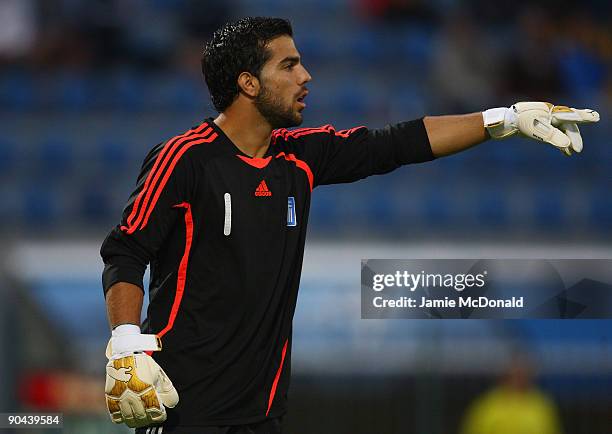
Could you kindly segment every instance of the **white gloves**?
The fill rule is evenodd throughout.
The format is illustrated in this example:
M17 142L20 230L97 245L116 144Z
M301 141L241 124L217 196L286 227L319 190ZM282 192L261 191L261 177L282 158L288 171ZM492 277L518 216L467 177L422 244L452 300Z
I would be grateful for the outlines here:
M483 116L485 126L491 137L497 139L508 137L518 133L526 137L533 138L551 144L569 156L574 152L581 152L583 144L577 123L591 123L598 122L600 118L598 112L588 109L576 109L563 106L557 106L544 102L519 102L508 108L495 108L484 111Z
M161 343L155 335L142 335L138 326L128 324L119 326L113 330L112 335L107 347L106 354L109 361L106 367L106 380L105 391L107 407L112 421L116 423L124 423L131 428L135 428L162 423L167 417L165 407L175 407L179 400L178 393L165 373L155 360L143 351L161 351Z

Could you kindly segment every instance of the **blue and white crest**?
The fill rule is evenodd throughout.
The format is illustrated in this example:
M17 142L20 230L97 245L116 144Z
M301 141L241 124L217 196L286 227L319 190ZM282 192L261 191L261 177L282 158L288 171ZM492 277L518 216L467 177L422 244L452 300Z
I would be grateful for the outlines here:
M287 226L293 227L297 226L296 213L295 205L295 201L294 197L288 197L288 205L287 222Z

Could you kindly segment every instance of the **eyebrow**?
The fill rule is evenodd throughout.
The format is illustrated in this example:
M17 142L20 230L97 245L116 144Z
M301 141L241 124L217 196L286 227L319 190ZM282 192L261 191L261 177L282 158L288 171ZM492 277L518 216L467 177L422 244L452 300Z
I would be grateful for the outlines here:
M299 63L300 61L300 57L298 56L289 56L287 57L286 57L279 62L279 64L288 63Z

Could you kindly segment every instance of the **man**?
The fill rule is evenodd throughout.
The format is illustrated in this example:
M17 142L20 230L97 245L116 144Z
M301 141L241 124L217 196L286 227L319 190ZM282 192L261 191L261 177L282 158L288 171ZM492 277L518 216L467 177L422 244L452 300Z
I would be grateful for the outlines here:
M534 367L532 361L523 353L518 353L511 358L498 384L480 396L470 405L462 423L461 434L513 434L520 433L561 434L562 431L557 409L554 402L548 397L546 393L538 388L534 381Z
M301 270L311 192L317 185L350 182L375 174L386 173L404 164L423 162L460 151L492 137L502 138L518 132L552 144L568 154L583 148L576 122L597 121L597 113L538 103L519 103L512 107L459 116L428 117L379 129L360 127L338 131L331 126L290 130L284 128L300 125L311 78L294 45L290 23L281 19L247 18L220 28L206 46L201 65L212 99L219 115L155 147L145 159L136 189L124 210L122 222L109 234L100 250L105 263L103 281L112 335L108 348L106 399L112 421L139 428L136 433L281 433L281 419L286 411L290 371L292 324ZM150 302L145 323L139 328L143 294L142 279L147 264L151 264Z

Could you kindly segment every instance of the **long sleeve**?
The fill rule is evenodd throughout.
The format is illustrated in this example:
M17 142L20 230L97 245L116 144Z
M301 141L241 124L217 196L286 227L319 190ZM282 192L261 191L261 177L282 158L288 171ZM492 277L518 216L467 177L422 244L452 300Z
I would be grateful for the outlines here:
M379 129L371 129L360 127L337 131L330 125L317 128L307 128L295 130L276 130L272 138L286 140L292 142L312 171L314 180L314 186L320 185L352 182L376 174L384 174L406 164L423 162L433 160L434 158L422 118L392 125Z
M176 206L189 201L194 187L194 170L191 162L185 154L189 145L176 138L154 148L145 159L138 180L136 188L131 195L123 212L121 223L111 230L102 245L100 252L105 265L102 277L103 286L105 294L111 286L118 282L128 282L143 288L143 276L148 264L155 256L180 216L182 216L182 210Z

